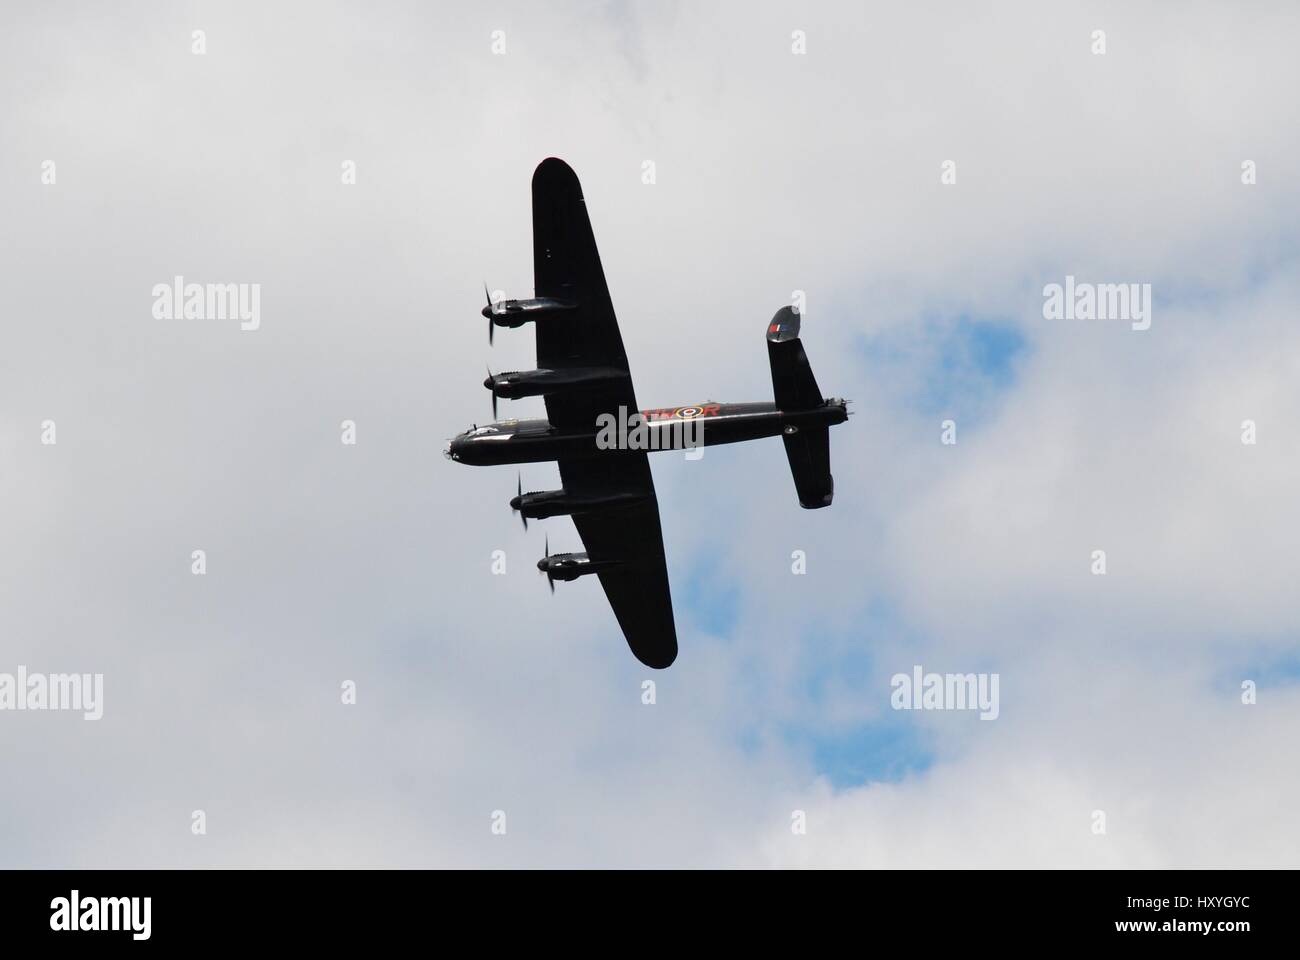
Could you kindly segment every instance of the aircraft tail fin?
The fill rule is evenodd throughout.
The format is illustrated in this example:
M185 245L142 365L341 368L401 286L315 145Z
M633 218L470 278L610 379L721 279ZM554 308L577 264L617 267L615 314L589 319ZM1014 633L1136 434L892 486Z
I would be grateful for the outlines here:
M800 318L791 306L786 306L777 312L768 326L767 340L776 406L780 409L789 412L813 409L825 403L799 338ZM805 509L816 509L830 505L833 497L833 478L830 471L829 446L829 427L803 428L782 437L800 504Z

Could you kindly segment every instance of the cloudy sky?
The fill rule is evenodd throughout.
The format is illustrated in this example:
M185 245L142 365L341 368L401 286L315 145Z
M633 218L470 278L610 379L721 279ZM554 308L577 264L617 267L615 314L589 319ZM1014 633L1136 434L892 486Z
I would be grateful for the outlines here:
M1300 561L1299 11L1291 4L891 4L155 3L6 5L0 35L0 589L0 671L103 673L104 719L67 712L0 712L0 866L274 865L515 866L1296 866L1300 861ZM444 462L444 439L491 414L483 371L531 368L532 331L501 331L487 348L481 285L531 295L530 172L550 154L565 158L581 177L642 404L771 398L762 326L799 289L808 295L803 340L823 389L853 399L855 416L831 435L836 504L803 512L776 439L653 459L682 652L671 670L653 675L630 655L596 582L561 584L553 597L533 565L544 548L581 549L567 518L521 527L508 508L515 472ZM890 677L913 669L999 674L1000 715L890 709ZM261 284L261 325L154 317L152 287L180 275L193 282ZM1151 284L1153 321L1044 319L1044 285L1078 281ZM531 465L526 487L557 487L554 466ZM341 421L356 421L357 444L340 443ZM539 416L535 399L505 409Z

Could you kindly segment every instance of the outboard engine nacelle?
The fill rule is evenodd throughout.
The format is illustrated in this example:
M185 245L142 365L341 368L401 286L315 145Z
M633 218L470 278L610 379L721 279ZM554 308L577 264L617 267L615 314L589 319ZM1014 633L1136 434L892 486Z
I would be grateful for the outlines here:
M548 550L548 555L537 563L538 569L546 575L552 591L556 580L568 582L590 574L595 574L620 566L620 561L612 560L591 560L586 552L550 555Z
M549 297L537 297L526 299L505 300L494 302L489 297L487 305L481 310L481 314L489 320L490 326L500 326L513 329L521 327L524 323L545 319L574 310L578 306L577 302Z

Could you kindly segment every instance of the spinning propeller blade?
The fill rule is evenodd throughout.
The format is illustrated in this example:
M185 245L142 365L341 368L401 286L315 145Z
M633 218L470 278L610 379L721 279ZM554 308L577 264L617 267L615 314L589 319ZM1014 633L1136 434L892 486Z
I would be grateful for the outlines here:
M520 510L516 510L520 515L525 531L528 529L528 517ZM517 495L522 498L522 486L521 473L519 473L517 479Z

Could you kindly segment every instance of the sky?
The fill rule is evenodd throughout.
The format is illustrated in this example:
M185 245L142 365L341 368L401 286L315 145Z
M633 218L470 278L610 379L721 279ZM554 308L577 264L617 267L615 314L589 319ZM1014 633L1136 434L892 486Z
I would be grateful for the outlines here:
M1295 867L1300 861L1300 572L1299 70L1295 5L591 3L163 3L7 5L0 17L0 253L0 671L103 674L103 714L0 710L0 867L392 866L510 867ZM832 430L833 507L801 511L777 440L652 457L681 651L669 671L651 672L633 659L595 581L547 586L533 566L544 550L582 549L567 518L521 526L508 507L516 471L445 462L444 440L491 413L483 373L535 366L531 330L485 332L482 287L532 295L529 177L543 157L562 156L580 176L642 405L771 399L762 327L801 290L803 341L822 389L853 400L851 421ZM999 676L999 712L893 709L891 677L924 671ZM1150 284L1152 322L1046 318L1044 287L1067 282ZM179 275L192 283L260 283L260 320L157 318L153 288ZM558 487L554 466L524 466L524 488ZM503 415L541 416L535 399L503 404Z

